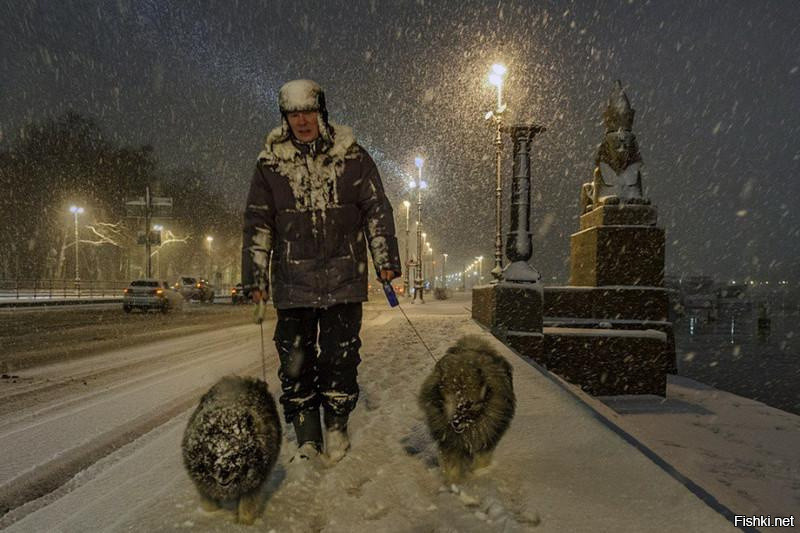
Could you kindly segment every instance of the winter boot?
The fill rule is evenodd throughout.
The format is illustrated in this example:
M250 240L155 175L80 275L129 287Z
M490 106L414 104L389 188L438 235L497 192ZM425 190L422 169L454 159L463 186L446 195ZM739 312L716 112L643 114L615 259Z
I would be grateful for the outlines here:
M348 415L337 416L325 410L324 419L326 428L325 437L325 451L327 462L329 466L339 462L346 454L350 447L350 444L347 432Z
M318 408L300 412L293 420L293 424L298 444L298 450L289 462L303 462L308 461L319 455L322 446L323 438L319 412Z

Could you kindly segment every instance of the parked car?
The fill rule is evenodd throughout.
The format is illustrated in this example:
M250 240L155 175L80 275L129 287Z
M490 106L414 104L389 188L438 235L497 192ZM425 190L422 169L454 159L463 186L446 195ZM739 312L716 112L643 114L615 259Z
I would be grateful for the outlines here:
M152 279L140 279L132 282L128 288L124 289L123 302L123 309L126 313L130 313L134 308L138 308L144 311L151 309L157 309L165 313L171 310L178 310L182 309L183 301L183 297L176 291L172 289L166 281L160 281Z
M235 287L231 289L231 296L232 304L242 304L247 303L251 300L249 291L244 289L242 283L238 283Z
M196 286L198 282L196 278L192 277L180 277L174 286L174 289L180 293L185 300L197 299L199 295L199 288Z

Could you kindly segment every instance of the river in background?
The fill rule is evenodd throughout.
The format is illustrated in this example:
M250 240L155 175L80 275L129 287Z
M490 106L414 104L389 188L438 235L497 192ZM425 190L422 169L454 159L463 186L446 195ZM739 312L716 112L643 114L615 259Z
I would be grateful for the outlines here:
M677 361L679 374L702 382L717 388L760 401L780 409L800 414L800 312L795 309L782 309L768 313L769 329L759 328L758 310L748 309L709 321L689 315L682 317L674 323Z

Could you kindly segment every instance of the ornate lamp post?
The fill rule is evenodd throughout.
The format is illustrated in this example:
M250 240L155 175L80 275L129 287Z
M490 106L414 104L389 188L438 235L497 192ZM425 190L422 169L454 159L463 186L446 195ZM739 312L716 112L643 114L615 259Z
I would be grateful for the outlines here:
M75 281L78 282L80 281L79 274L79 240L78 219L78 215L84 213L84 208L72 205L69 210L74 214L74 221L75 243Z
M501 171L503 116L508 107L502 101L502 91L503 79L507 71L506 67L500 64L494 64L489 75L489 82L497 87L497 109L487 112L486 119L493 119L495 126L495 131L496 179L495 202L496 215L495 250L495 260L494 267L491 272L497 282L500 278L502 273L502 223L501 219L502 209L502 182Z
M405 253L406 268L403 285L404 289L404 294L407 298L411 295L409 293L410 283L410 271L411 261L409 255L409 213L411 204L407 199L403 203L406 209L406 226L405 230L406 234Z
M417 262L415 272L414 287L415 289L413 303L419 296L420 303L424 303L424 296L422 264L423 259L422 252L422 244L423 240L421 214L422 209L421 194L422 189L427 187L426 183L422 179L422 169L424 161L420 156L415 159L415 164L418 169L418 178L417 182L411 181L411 188L416 187L418 192L417 207L418 207L417 230L417 251L416 256Z

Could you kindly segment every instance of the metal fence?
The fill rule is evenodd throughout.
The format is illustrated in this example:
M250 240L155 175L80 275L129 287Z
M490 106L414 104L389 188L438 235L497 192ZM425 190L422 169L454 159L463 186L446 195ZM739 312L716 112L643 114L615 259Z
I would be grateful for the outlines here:
M73 299L96 299L121 298L123 289L128 286L129 282L119 281L77 280L51 279L18 279L12 280L0 279L0 301L15 300Z

